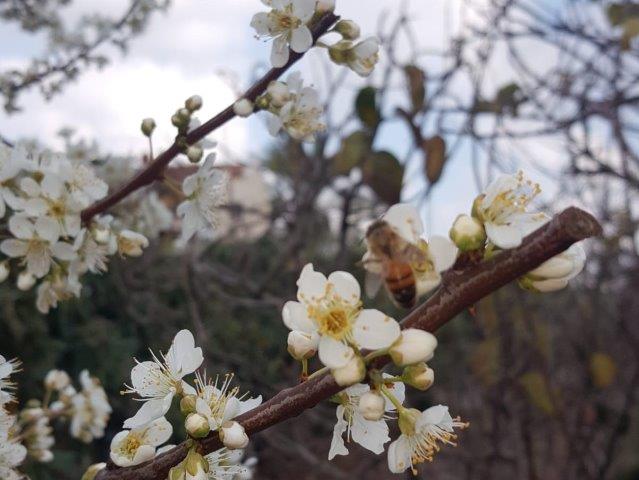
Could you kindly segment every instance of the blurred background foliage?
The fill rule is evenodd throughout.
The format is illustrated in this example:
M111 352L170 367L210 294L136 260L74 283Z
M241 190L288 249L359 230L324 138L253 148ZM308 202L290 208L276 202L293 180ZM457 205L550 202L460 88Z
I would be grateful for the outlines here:
M422 467L420 477L443 479L639 479L639 295L638 229L639 161L637 114L639 3L567 0L562 15L551 16L536 2L515 0L489 2L477 9L478 23L441 53L437 69L415 40L409 61L397 57L395 47L419 36L411 31L410 9L381 24L379 34L385 47L382 79L355 91L337 74L326 92L342 91L353 107L341 121L329 121L326 135L310 146L279 138L262 158L258 177L267 179L268 196L252 197L253 188L244 188L229 207L222 233L213 239L176 250L171 232L161 233L141 259L111 262L109 274L90 277L79 300L68 301L45 317L35 311L32 292L20 292L7 283L0 285L0 353L21 358L24 370L18 377L20 399L42 396L41 378L54 366L76 375L85 367L101 379L115 409L105 439L87 447L59 433L55 462L32 471L34 479L76 479L90 462L105 458L109 440L135 408L130 398L119 396L134 360L167 347L177 329L190 328L204 348L208 373L235 372L241 388L267 396L298 381L299 368L286 352L286 330L279 315L282 304L295 296L295 281L302 266L311 260L319 271L350 270L362 281L363 225L401 199L432 209L430 190L449 173L447 165L463 157L466 173L481 188L500 171L522 166L541 172L552 186L545 200L553 210L574 202L592 210L605 226L605 237L590 242L587 269L565 291L541 296L509 286L482 301L438 332L440 345L433 363L437 383L428 393L411 392L410 403L419 408L442 402L471 423L457 449L446 448L433 464ZM259 458L257 479L388 478L385 456L374 457L351 444L351 455L326 462L335 411L328 403L256 436L250 447ZM399 124L409 130L412 141L407 155L376 147L380 129ZM494 53L507 48L512 78L496 89L484 84ZM531 37L558 55L547 65L526 66ZM382 295L368 303L399 318L404 316ZM555 147L554 165L539 160L539 147ZM338 97L327 95L327 119ZM156 191L168 205L171 197L159 187Z

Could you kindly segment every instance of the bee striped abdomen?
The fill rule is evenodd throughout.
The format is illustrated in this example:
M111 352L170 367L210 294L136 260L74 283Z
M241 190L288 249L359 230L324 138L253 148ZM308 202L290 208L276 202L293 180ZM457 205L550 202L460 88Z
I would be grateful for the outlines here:
M410 308L414 306L416 298L416 293L415 278L412 269L409 264L397 263L393 263L388 266L385 280L386 286L396 303L403 308Z

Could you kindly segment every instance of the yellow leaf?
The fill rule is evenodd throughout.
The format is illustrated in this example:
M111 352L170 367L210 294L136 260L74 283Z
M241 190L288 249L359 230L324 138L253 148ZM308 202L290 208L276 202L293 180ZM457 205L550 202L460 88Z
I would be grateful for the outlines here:
M591 355L589 364L592 381L595 386L602 389L608 387L615 381L618 371L617 364L611 356L605 353L600 352L596 352Z
M555 408L547 382L544 376L538 372L532 371L527 373L526 373L519 378L519 382L532 404L540 410L548 415L553 415L555 412Z

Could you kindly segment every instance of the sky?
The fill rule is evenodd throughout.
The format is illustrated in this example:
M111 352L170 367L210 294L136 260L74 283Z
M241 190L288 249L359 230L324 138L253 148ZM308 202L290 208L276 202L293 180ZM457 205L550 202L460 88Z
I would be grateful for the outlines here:
M205 100L200 118L208 118L231 103L267 66L270 44L256 40L249 24L253 14L265 8L259 0L175 0L169 11L154 16L144 34L133 41L126 56L116 54L102 71L90 70L48 103L34 90L19 99L24 112L9 116L0 111L0 132L8 139L35 138L55 148L62 145L57 133L62 127L73 127L79 135L89 140L95 139L102 149L111 153L136 155L145 152L146 141L139 131L141 118L154 117L158 125L154 138L155 150L171 144L174 131L168 118L189 95L198 94ZM429 207L423 212L429 232L445 234L456 214L467 211L477 193L467 158L458 154L449 164L442 180L433 191ZM421 42L428 48L441 48L448 38L460 28L464 13L459 0L408 0L408 6ZM270 140L262 117L255 119L235 119L212 135L226 151L248 163L258 162ZM364 33L376 34L380 19L394 14L402 3L398 0L366 0L364 9L362 0L337 0L336 13L357 21ZM22 65L43 49L43 39L22 33L16 27L0 24L0 68ZM73 2L66 16L72 20L87 11L96 9L117 16L124 10L129 0L84 0ZM399 158L410 140L406 129L391 125L381 133L377 147L396 151ZM307 83L319 82L320 52L313 51L300 62L299 67ZM347 83L354 93L362 83L353 73ZM373 75L373 84L379 79Z

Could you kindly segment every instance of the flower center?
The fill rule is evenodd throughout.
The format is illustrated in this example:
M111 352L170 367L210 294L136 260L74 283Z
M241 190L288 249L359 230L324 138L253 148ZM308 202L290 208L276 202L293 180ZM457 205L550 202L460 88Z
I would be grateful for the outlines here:
M336 338L342 338L345 332L350 329L350 323L346 312L342 309L331 309L319 317L319 330L322 335L326 334Z
M123 447L122 445L122 450L124 454L128 456L133 457L141 445L142 443L139 437L135 435L130 433L125 441Z

